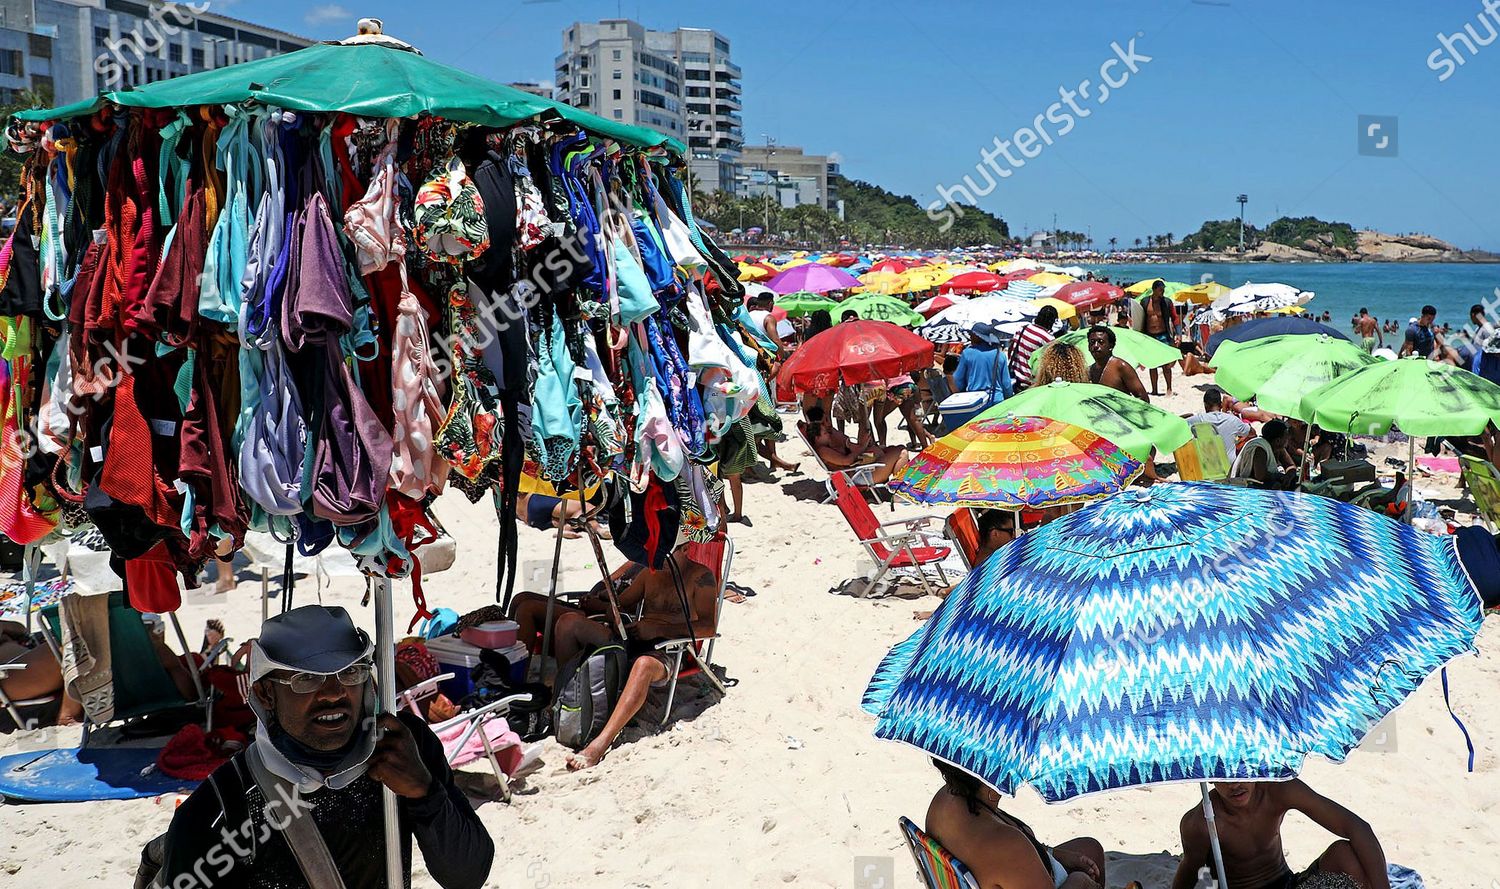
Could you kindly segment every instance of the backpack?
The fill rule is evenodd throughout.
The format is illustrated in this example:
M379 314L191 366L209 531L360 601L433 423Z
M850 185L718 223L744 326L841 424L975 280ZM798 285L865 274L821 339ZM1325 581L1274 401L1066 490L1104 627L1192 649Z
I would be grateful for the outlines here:
M575 750L581 750L599 735L622 692L629 668L626 652L622 644L612 642L578 654L561 667L555 687L556 692L552 707L552 725L557 742Z

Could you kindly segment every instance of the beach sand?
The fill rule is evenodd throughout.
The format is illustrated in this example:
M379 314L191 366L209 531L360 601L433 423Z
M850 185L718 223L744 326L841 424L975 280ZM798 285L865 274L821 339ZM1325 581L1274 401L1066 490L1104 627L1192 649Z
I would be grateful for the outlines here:
M857 599L828 591L863 570L860 549L834 506L820 504L823 479L796 441L781 446L782 456L802 461L806 476L745 486L751 528L735 527L734 580L757 593L744 604L726 604L715 658L735 684L720 702L696 680L686 684L676 720L662 733L631 729L598 768L580 774L565 770L565 751L548 740L541 766L520 784L513 804L484 803L479 810L499 850L487 885L513 887L809 886L866 889L920 886L895 822L903 814L921 823L938 778L922 753L872 737L872 721L857 706L867 680L886 650L915 629L912 611L936 606L936 599ZM1309 762L1304 778L1372 823L1391 860L1417 869L1434 889L1493 889L1500 857L1500 711L1492 700L1500 681L1500 625L1492 617L1479 640L1480 656L1460 658L1449 667L1453 709L1469 728L1478 749L1474 774L1466 773L1464 740L1446 711L1436 675L1390 719L1383 752L1355 751L1346 763ZM91 884L129 885L142 844L168 826L172 799L65 805L0 806L0 870L9 885L59 889ZM1196 784L1121 791L1049 807L1029 790L1004 805L1050 843L1089 833L1122 858L1111 867L1110 886L1139 878L1150 888L1169 884L1180 814L1200 801ZM493 508L450 493L436 510L461 547L455 567L424 582L429 603L463 612L493 601L496 520ZM221 617L237 641L254 634L259 618L258 581L245 580L228 597L192 596L180 614L193 640L207 617ZM1332 839L1296 815L1285 823L1286 850L1294 868L1305 867ZM320 594L324 603L345 605L366 627L374 627L358 578L337 578ZM586 540L564 544L565 587L583 588L599 576ZM522 528L521 558L546 565L552 553L551 536ZM1198 409L1201 377L1178 382L1179 395L1160 403L1181 412ZM1452 475L1419 482L1422 492L1457 499ZM396 583L398 629L412 613L405 582ZM318 600L311 580L298 584L297 603ZM15 735L0 739L0 755L17 749ZM413 885L435 886L419 863ZM892 517L915 516L924 510L902 504ZM1376 463L1400 450L1383 445Z

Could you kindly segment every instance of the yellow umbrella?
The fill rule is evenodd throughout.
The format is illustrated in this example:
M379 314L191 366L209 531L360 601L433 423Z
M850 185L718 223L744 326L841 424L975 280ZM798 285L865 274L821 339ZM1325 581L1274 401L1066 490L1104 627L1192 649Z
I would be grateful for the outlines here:
M1059 318L1066 320L1076 317L1077 313L1077 308L1073 305L1065 301L1049 297L1031 300L1032 303L1038 306L1051 305L1057 310Z
M1177 291L1172 297L1175 301L1206 305L1228 292L1231 288L1215 282L1206 282Z
M1071 283L1078 279L1071 276L1063 274L1050 272L1040 272L1027 278L1028 282L1046 287L1047 286L1059 285Z
M803 265L810 264L810 260L802 257L796 257L779 266L782 271Z
M1297 305L1292 306L1287 306L1270 310L1269 314L1280 314L1287 315L1300 314L1305 310L1305 306Z
M913 286L907 275L888 272L868 273L860 278L862 285L859 290L865 292L892 295L908 293L921 288Z
M1125 293L1134 296L1138 296L1146 293L1150 291L1155 281L1164 279L1154 278L1141 280L1123 289Z
M764 267L745 264L739 265L739 272L738 279L742 282L761 282L775 276L776 273Z

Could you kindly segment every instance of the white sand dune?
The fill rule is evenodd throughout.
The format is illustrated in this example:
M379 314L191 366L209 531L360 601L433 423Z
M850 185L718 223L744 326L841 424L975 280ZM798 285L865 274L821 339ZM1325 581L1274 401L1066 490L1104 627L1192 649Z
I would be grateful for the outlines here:
M758 593L745 604L726 604L716 656L736 685L718 702L691 683L679 718L662 733L631 730L600 767L580 775L565 771L563 750L549 743L542 765L509 806L488 802L479 809L500 849L488 885L512 887L818 886L840 889L919 885L895 823L902 814L921 821L938 777L923 755L909 748L875 740L858 703L866 682L885 650L914 629L913 610L934 607L935 600L862 600L829 594L830 588L862 571L859 548L834 507L819 504L822 476L813 471L806 477L746 486L751 528L736 528L735 579ZM1493 703L1500 684L1500 626L1493 617L1480 639L1481 656L1461 658L1450 667L1453 710L1465 721L1478 747L1475 773L1466 774L1464 742L1445 709L1436 677L1394 714L1389 752L1354 752L1346 764L1310 763L1303 777L1371 822L1392 860L1416 868L1434 889L1493 889L1500 859L1500 708ZM61 889L95 883L128 885L142 844L169 823L170 799L71 805L0 806L0 869L6 885ZM1109 885L1133 878L1165 887L1172 872L1179 816L1199 799L1195 785L1136 789L1048 807L1030 790L1006 805L1049 842L1091 833L1118 857ZM425 581L428 602L464 611L493 601L496 520L492 508L451 494L440 501L439 515L461 546L456 567ZM258 584L247 580L228 598L194 597L181 612L191 635L210 616L222 617L236 640L253 635L259 619ZM1284 828L1288 854L1295 867L1304 866L1332 840L1303 818L1291 817ZM576 589L598 576L586 541L565 544L566 585ZM343 577L322 592L322 601L348 606L369 627L369 610L358 608L365 584ZM522 558L543 562L551 558L551 537L523 528ZM1193 409L1198 394L1180 382L1173 409ZM1451 498L1452 478L1423 482L1421 488ZM315 601L319 595L311 581L298 587L297 602ZM398 626L410 616L402 582ZM15 750L14 736L0 741L0 755ZM782 453L796 460L801 446L788 443ZM435 885L420 868L414 885ZM901 505L897 517L921 512Z

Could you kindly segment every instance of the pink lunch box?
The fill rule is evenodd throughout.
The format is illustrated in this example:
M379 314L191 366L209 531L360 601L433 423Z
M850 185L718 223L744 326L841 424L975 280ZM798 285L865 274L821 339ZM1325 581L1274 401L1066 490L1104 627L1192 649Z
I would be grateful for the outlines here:
M459 636L466 643L485 649L503 649L517 643L518 623L508 620L486 622L460 631Z

